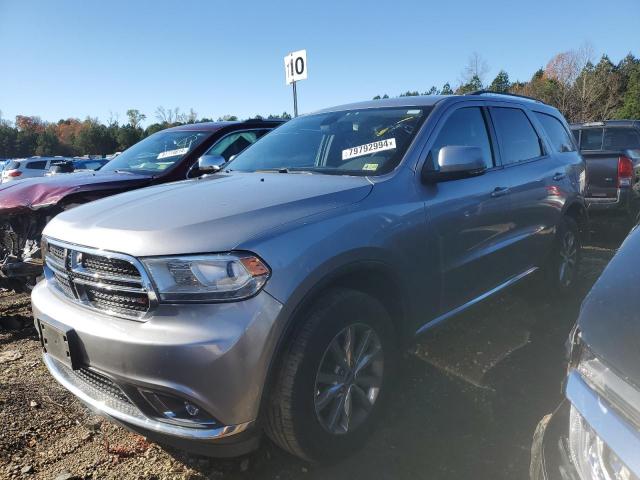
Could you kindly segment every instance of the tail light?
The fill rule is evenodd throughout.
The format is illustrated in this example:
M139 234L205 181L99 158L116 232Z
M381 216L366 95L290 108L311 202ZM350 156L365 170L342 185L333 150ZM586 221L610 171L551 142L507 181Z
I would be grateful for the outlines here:
M19 170L11 170L7 172L7 176L10 177L18 177L22 175L22 172Z
M623 155L618 158L618 187L627 187L631 186L634 174L634 168L633 163L631 159Z

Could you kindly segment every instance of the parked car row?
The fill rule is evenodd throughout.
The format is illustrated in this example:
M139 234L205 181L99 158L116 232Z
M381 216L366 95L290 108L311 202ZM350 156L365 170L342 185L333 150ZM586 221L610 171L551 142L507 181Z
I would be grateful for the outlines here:
M128 178L128 190L169 179L196 178L134 190L61 212L46 225L42 237L46 279L32 290L34 319L45 348L44 361L56 380L98 411L159 442L213 455L236 455L254 448L264 432L283 449L310 461L329 461L348 454L364 442L382 414L401 346L480 301L538 272L543 282L556 293L572 290L580 261L581 240L587 228L584 164L565 121L556 109L536 101L513 96L482 93L462 96L405 97L336 107L293 119L253 143L252 129L266 133L265 124L234 125L224 144L210 139L220 126L188 126L161 132L127 150L91 178L108 174L111 187ZM233 145L231 134L252 144L233 159L222 145ZM23 199L30 190L25 183L12 192Z
M110 160L106 159L79 159L60 157L33 157L26 159L20 159L8 160L3 163L3 168L0 169L0 183L8 183L14 181L63 173L69 173L82 170L97 170L106 164Z
M138 188L195 177L209 173L282 122L278 121L254 120L246 122L190 124L161 131L143 140L121 154L115 156L97 171L87 171L70 175L55 175L51 178L41 176L0 186L0 283L15 289L29 290L42 273L43 266L40 244L42 230L48 221L62 211L93 200ZM21 167L24 172L32 172L37 165L45 167L43 160L33 161L27 159ZM94 160L87 160L84 166L90 166Z
M532 98L480 92L462 96L401 97L336 107L283 122L257 121L185 125L158 132L128 149L97 171L27 180L0 187L3 242L0 246L0 277L29 289L44 270L44 278L32 291L34 321L43 345L45 364L56 380L94 409L155 441L214 456L238 455L254 449L264 434L288 452L313 462L338 460L363 444L382 415L402 347L473 305L533 275L556 296L573 290L591 213L620 212L625 220L637 218L635 161L640 158L636 122L568 125L558 110ZM634 272L626 272L638 234L634 232L586 301L572 338L566 402L539 426L533 448L531 478L637 478L639 397L633 343L638 326L631 321L634 304L614 298L618 279L633 285ZM601 321L608 306L615 301L622 313L618 323ZM620 337L600 333L619 323Z

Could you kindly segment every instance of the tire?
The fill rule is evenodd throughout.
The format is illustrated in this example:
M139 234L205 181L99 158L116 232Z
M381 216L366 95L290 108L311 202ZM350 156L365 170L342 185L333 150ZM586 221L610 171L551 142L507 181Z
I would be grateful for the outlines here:
M581 259L582 255L581 251L582 247L579 228L577 223L572 217L564 216L557 228L553 251L544 272L543 279L545 289L549 291L562 294L566 294L572 291L578 277Z
M398 350L390 315L378 300L358 291L341 289L328 291L308 309L281 356L280 367L272 389L266 413L266 433L280 447L305 460L316 464L345 457L364 443L377 423L389 392ZM336 351L346 353L347 335L353 340L351 365L357 364L358 351L366 342L368 347L361 359L378 351L368 366L357 373L338 366ZM363 397L361 392L367 392L371 397ZM372 332L365 343L368 331ZM344 409L346 403L352 408Z

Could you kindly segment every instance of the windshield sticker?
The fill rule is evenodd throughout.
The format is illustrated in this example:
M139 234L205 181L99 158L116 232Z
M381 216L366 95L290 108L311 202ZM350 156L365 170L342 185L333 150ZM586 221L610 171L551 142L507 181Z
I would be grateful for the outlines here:
M159 154L158 153L157 159L162 159L175 156L180 156L186 154L189 150L188 146L184 148L176 149L163 152Z
M366 163L362 168L362 170L373 171L377 170L378 166L378 164L376 163Z
M396 148L395 138L391 138L373 142L366 144L342 150L342 161L382 151L394 149Z
M406 112L408 116L409 115L416 115L420 113L422 111L418 109L419 110L409 110Z

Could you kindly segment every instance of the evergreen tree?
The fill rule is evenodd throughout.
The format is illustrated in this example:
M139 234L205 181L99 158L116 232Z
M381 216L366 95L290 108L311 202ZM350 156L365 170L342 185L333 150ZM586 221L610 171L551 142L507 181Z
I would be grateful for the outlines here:
M440 92L441 95L453 95L454 93L454 92L451 87L449 82L448 82L446 83L445 83Z
M640 65L636 65L634 70L630 73L623 98L622 106L618 111L616 116L619 118L632 119L640 119Z
M509 79L508 73L501 69L495 78L488 89L495 92L504 93L508 92L511 85Z

